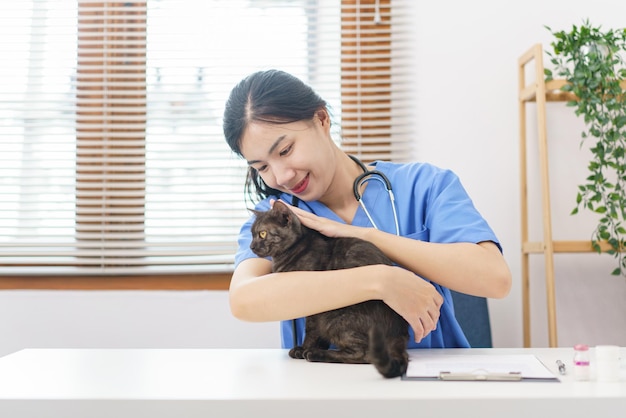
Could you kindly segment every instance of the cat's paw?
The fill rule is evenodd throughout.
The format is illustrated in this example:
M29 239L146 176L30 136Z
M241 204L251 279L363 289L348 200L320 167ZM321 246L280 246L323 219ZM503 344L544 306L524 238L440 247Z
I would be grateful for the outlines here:
M305 350L301 346L297 346L291 349L290 348L289 355L290 357L296 359L303 359L305 358L304 355Z
M318 350L305 350L303 354L303 356L307 361L312 362L323 362L327 361L326 357L325 352Z

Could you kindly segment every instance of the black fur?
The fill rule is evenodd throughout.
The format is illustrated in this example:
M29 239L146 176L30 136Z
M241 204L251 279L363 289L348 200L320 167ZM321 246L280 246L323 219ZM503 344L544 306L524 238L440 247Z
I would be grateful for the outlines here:
M292 348L289 353L291 357L311 361L345 363L372 363L382 375L388 378L400 376L406 371L408 363L407 345L409 336L407 322L381 300L372 300L342 308L306 317L306 333L302 346ZM254 211L256 218L251 230L253 239L251 245L251 250L261 257L272 257L273 272L310 270L314 271L342 269L366 265L381 264L393 265L391 261L375 246L369 242L355 238L330 238L302 225L297 217L284 203L276 201L271 210L264 212ZM332 345L337 349L328 349Z

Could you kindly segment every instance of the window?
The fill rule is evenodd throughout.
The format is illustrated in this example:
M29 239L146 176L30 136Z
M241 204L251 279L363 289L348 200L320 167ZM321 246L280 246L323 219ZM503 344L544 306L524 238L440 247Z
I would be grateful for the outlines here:
M123 276L228 272L231 267L240 225L248 216L243 191L245 164L232 154L222 137L221 118L227 95L236 82L256 69L282 68L310 83L331 105L337 129L333 137L343 139L342 147L369 160L380 158L400 160L407 157L411 130L409 111L408 23L401 1L379 0L150 0L132 2L41 0L1 3L0 8L0 34L13 41L0 43L0 53L11 58L0 69L0 128L2 137L0 159L0 273L6 276Z

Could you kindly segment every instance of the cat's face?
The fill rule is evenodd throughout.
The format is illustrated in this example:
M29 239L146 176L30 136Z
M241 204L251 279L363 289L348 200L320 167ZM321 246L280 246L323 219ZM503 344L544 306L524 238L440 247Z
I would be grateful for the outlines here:
M298 240L302 233L301 225L297 217L286 205L281 202L275 202L272 208L268 211L264 212L254 211L256 218L251 228L252 240L250 247L253 252L261 257L273 257L286 251L294 243Z

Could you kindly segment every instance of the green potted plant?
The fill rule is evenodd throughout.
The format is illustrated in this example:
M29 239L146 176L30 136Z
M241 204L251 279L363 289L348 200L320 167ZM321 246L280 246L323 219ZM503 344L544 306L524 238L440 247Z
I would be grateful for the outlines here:
M581 26L574 25L570 31L554 31L546 26L556 39L551 44L553 50L547 52L554 67L554 74L568 82L561 89L573 93L577 99L567 103L575 109L575 114L584 118L585 128L582 134L582 142L588 144L592 157L588 165L589 174L584 184L579 185L573 215L582 209L591 211L599 215L599 221L592 235L592 246L598 253L602 252L600 243L604 241L610 245L608 252L618 260L618 266L613 270L612 275L626 275L626 97L624 89L626 74L624 59L626 55L626 29L604 31L585 20ZM545 69L546 82L553 78L553 70Z

